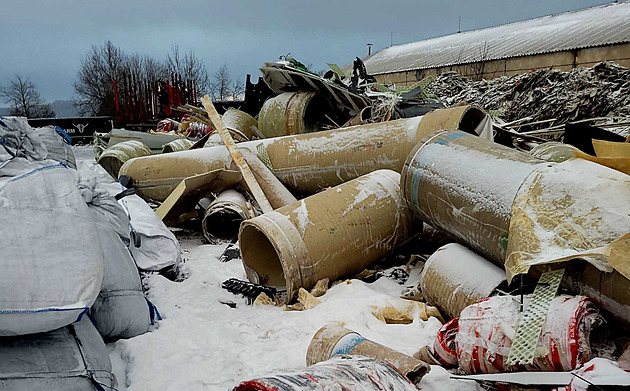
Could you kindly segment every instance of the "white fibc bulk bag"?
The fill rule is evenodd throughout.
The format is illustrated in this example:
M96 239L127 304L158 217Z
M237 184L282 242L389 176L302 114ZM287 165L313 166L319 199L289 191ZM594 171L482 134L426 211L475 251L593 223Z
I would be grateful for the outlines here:
M47 159L63 163L67 166L73 169L76 169L76 160L72 148L69 143L70 142L59 133L54 126L45 126L47 127L33 128L33 131L38 135L48 152Z
M104 270L103 283L99 294L89 313L102 337L109 339L118 338L129 338L146 333L151 323L150 311L151 305L145 298L139 273L126 245L124 244L106 218L99 214L91 208L94 212L97 229L104 256Z
M118 202L123 208L130 222L127 233L131 242L128 246L138 268L145 271L158 271L177 267L181 259L181 255L179 243L174 235L145 201L135 194L125 195L127 189L122 185L114 180L99 164L78 162L78 170L83 180L96 181L98 188L106 190L110 195L118 197ZM122 240L128 243L127 239Z
M44 332L63 327L80 319L94 302L99 293L103 276L103 257L94 220L77 187L78 178L75 171L59 163L40 167L17 176L0 176L0 336L6 336ZM25 158L16 158L11 161L17 163Z
M50 332L19 336L0 338L0 390L7 391L41 390L52 391L103 391L115 389L116 383L107 349L100 336L86 316L80 322Z
M135 263L128 249L129 239L129 220L121 205L100 184L94 176L82 180L79 186L82 195L92 213L97 228L98 238L103 252L104 262L104 272L103 281L99 295L89 312L90 316L101 335L106 339L121 338L130 338L147 332L150 326L152 305L145 298L139 273Z
M118 200L129 216L131 229L131 241L129 249L139 269L147 271L157 271L170 268L176 268L180 262L181 256L179 243L173 234L146 202L136 195L129 195Z

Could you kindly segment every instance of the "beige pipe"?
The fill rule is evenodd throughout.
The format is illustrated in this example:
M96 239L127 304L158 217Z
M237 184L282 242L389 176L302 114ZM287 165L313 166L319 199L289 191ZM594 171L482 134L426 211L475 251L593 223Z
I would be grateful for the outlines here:
M242 149L241 151L243 156L247 162L255 178L259 184L268 200L274 209L277 209L297 202L297 199L286 188L271 171L268 167L263 164L257 156L247 149ZM241 184L247 187L243 180Z
M252 127L256 128L258 124L256 120L248 114L242 111L234 109L228 109L222 117L225 126L236 143L244 142L254 139L255 135ZM224 144L219 134L216 130L210 134L203 146L204 148L208 148L216 146L223 146Z
M413 147L427 135L444 128L460 129L469 132L474 132L476 126L484 117L484 112L472 106L463 106L450 109L435 110L424 116L366 125L361 125L320 132L238 143L239 150L247 149L258 155L280 181L294 190L312 194L326 187L331 187L379 169L389 169L400 172L407 156ZM131 160L121 168L121 174L131 177L138 193L142 196L160 201L166 198L170 192L184 178L218 169L230 168L231 160L225 146L219 146Z
M240 223L244 220L254 217L251 211L251 207L243 195L233 189L229 189L222 192L213 200L205 212L202 221L202 233L209 243L215 244L226 241L231 241L237 237Z
M459 317L460 312L469 305L476 303L492 294L500 284L506 281L506 276L503 270L462 245L455 243L450 243L440 248L430 256L424 266L420 279L420 287L423 295L427 302L437 307L441 313L451 318Z
M484 117L484 112L472 106L463 106L457 108L431 111L424 116L372 124L354 126L330 131L305 134L298 137L275 139L265 145L264 152L268 157L272 171L283 183L293 190L309 193L314 193L324 188L337 185L379 169L388 169L400 172L407 156L413 147L426 136L441 129L461 129L472 133Z
M460 131L445 131L433 135L418 144L409 155L401 174L401 188L408 206L418 218L429 224L450 234L499 265L503 265L512 204L518 190L527 177L537 168L548 163L522 152L481 139Z
M183 151L190 149L194 142L185 138L175 140L163 145L162 148L162 153L169 153Z
M258 127L258 121L247 113L236 109L230 108L223 114L222 118L225 125L228 130L231 130L239 133L246 137L247 140L252 140L256 134L252 131L252 127Z
M120 170L124 163L133 158L152 155L151 150L141 142L136 140L129 140L115 144L105 149L98 159L98 162L112 177L117 179Z
M312 339L307 351L306 360L308 366L321 362L326 361L335 355L340 354L358 355L381 360L389 362L412 381L416 384L420 381L422 377L430 371L430 366L424 362L372 341L364 338L359 334L340 325L336 324L329 324L318 330Z
M410 238L414 231L413 218L400 200L399 174L389 170L379 170L304 199L296 203L243 222L240 229L239 242L244 268L250 281L286 290L288 303L292 300L300 288L311 289L319 279L328 278L332 281L355 273L387 256L398 246Z
M449 234L500 266L505 262L506 250L513 201L520 188L534 171L539 172L556 163L549 163L515 150L480 139L458 131L446 131L430 137L419 144L409 156L401 175L401 186L404 199L415 216ZM561 265L566 268L563 284L573 293L586 295L595 298L603 308L613 314L626 325L630 325L630 281L617 271L610 273L601 272L588 262L569 262ZM540 264L537 269L532 269L530 273L538 273L546 267ZM589 177L583 177L584 182L589 184ZM576 177L585 173L574 173ZM564 201L556 200L559 205Z
M316 97L316 93L311 91L308 92L300 91L298 92L288 92L282 93L265 101L259 113L259 118L260 132L266 137L274 137L312 132L317 131L325 120L324 111L321 106L320 98Z

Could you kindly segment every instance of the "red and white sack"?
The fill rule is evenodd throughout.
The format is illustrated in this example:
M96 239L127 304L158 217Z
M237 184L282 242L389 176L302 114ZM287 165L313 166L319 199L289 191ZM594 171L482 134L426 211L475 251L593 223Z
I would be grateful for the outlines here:
M457 353L455 340L458 330L458 326L459 318L455 318L443 325L438 331L434 344L432 353L434 358L445 368L457 367L458 363Z
M495 373L517 371L571 371L591 359L591 351L589 342L591 329L600 324L602 319L592 299L582 296L556 296L551 303L547 318L543 326L533 364L506 367L504 362L509 354L519 321L522 315L519 310L520 304L513 296L498 296L485 299L464 309L461 314L456 339L458 364L460 369L467 374L482 373Z
M313 365L307 368L280 371L276 374L239 383L232 391L335 391L339 390L366 391L381 391L385 390L408 391L415 391L419 390L410 380L391 364L387 362L362 356L336 355L328 360Z

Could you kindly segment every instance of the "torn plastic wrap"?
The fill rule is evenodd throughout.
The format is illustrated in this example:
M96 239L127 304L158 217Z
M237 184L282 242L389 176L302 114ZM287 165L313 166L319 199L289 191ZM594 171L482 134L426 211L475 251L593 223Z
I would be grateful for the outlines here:
M630 176L604 166L580 159L572 159L565 162L543 167L531 174L521 187L515 199L511 214L509 236L505 266L509 279L518 274L527 273L530 267L581 258L591 263L584 266L574 261L566 274L574 291L593 297L599 301L602 307L630 324L630 267L628 261L630 254L630 215L619 211L630 211Z
M451 318L459 317L460 313L465 307L491 295L499 285L506 280L505 271L460 244L452 243L440 248L430 256L424 266L420 279L420 287L423 295L428 302L438 307L441 312Z
M575 157L575 152L577 148L571 145L558 142L548 142L537 145L528 152L533 156L550 162L560 163Z
M146 202L136 195L128 195L118 200L129 216L132 240L129 249L139 269L150 271L157 271L169 268L177 268L181 260L181 255L179 243L172 232L166 227L159 217Z
M349 356L339 355L329 360L312 366L306 369L278 371L278 374L242 382L231 391L330 391L335 390L374 391L392 390L401 391L418 391L417 387L394 367L386 362L359 356Z
M592 299L582 296L558 296L553 299L538 342L533 364L507 367L504 362L509 355L516 329L522 315L517 298L512 296L495 296L467 307L463 310L458 322L458 330L455 339L458 366L465 374L510 372L515 371L571 371L591 359L590 337L592 329L603 321Z
M239 235L239 245L245 270L250 281L287 291L287 297L290 302L301 287L308 290L319 280L325 278L332 280L358 272L362 268L380 260L414 235L413 219L400 199L399 174L389 170L379 170L356 179L242 223Z

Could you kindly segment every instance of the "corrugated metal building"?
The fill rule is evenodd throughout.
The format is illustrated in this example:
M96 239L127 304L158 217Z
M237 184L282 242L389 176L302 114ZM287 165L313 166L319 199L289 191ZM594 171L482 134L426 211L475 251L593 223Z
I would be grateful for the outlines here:
M385 48L364 60L368 73L375 75L379 82L401 85L410 85L429 75L433 76L448 71L454 71L474 79L489 78L522 73L534 68L552 68L564 70L582 66L591 66L599 61L610 60L630 68L630 2L623 2L574 11L483 29L460 33Z

